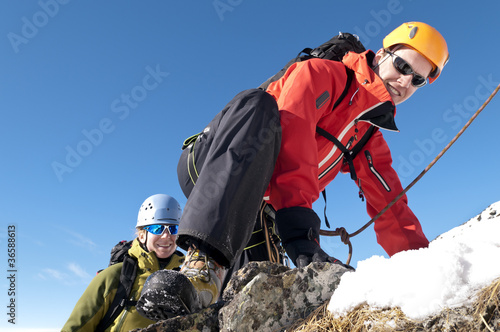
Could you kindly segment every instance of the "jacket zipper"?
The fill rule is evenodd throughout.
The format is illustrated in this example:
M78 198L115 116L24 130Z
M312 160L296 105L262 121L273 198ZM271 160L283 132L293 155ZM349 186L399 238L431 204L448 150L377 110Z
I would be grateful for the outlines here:
M119 319L116 325L115 329L116 331L120 331L124 322L126 316L128 312L128 308L126 307L125 307L119 317Z
M338 158L323 171L318 177L318 179L320 179L322 178L333 168L343 159L343 154L341 154Z
M368 150L365 150L365 155L368 162L369 169L370 169L372 173L376 176L379 181L383 186L388 193L389 191L390 193L391 189L380 173L376 170L373 164L373 159L371 155Z
M128 314L131 308L131 306L129 305L125 305L118 319L118 321L116 327L115 326L116 331L121 331L123 325L126 317ZM132 301L135 297L135 294L132 294L130 298Z

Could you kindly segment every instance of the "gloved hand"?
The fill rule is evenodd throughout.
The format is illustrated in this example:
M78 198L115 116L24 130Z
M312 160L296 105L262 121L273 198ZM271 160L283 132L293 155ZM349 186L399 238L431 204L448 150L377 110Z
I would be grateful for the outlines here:
M276 222L279 234L288 255L294 264L298 267L304 267L313 262L328 262L342 265L347 268L354 270L353 268L330 256L321 249L319 242L319 231L321 222L319 218L312 209L301 207L292 207L278 210L276 213Z
M327 262L341 265L350 270L354 270L354 268L348 265L344 264L339 260L329 255L324 251L321 248L314 240L299 239L286 244L285 249L287 253L290 258L298 268L304 267L308 265L313 262Z

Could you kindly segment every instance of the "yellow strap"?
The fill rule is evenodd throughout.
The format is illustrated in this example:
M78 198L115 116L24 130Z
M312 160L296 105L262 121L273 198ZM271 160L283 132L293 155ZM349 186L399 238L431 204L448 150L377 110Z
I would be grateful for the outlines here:
M193 144L188 155L187 160L187 164L188 174L193 185L195 185L197 180L199 176L195 163L194 148L195 148L196 140L191 144ZM192 172L191 174L190 159L192 159L192 168L194 172L196 177L194 178Z
M244 248L244 250L247 250L255 247L265 243L266 242L265 240L261 242L248 247Z

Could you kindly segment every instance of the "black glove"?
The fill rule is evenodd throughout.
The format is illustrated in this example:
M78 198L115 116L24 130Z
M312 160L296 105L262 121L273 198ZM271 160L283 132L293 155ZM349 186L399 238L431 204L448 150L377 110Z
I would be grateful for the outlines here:
M321 249L319 242L319 231L321 223L320 219L312 209L301 207L292 207L290 208L281 209L276 212L276 223L281 240L286 251L289 257L297 267L304 267L313 262L328 262L342 265L347 268L354 270L351 266L344 264L336 258L330 256Z
M288 243L285 247L287 253L296 266L300 268L308 265L313 262L327 262L341 265L350 270L354 270L354 268L348 265L344 264L339 260L329 255L324 251L321 248L315 241L307 240L296 240Z

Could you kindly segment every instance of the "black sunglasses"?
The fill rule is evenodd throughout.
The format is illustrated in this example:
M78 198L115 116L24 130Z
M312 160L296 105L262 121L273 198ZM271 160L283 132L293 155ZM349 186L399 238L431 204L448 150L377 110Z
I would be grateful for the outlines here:
M144 229L150 233L156 235L162 235L167 228L169 233L171 235L177 235L179 226L177 225L168 225L158 224L156 225L149 225L144 227L143 229Z
M403 75L413 75L411 82L411 84L417 88L422 87L427 84L427 79L424 77L416 73L408 63L402 58L395 54L391 52L386 50L387 53L392 56L392 62L394 67L397 71Z

